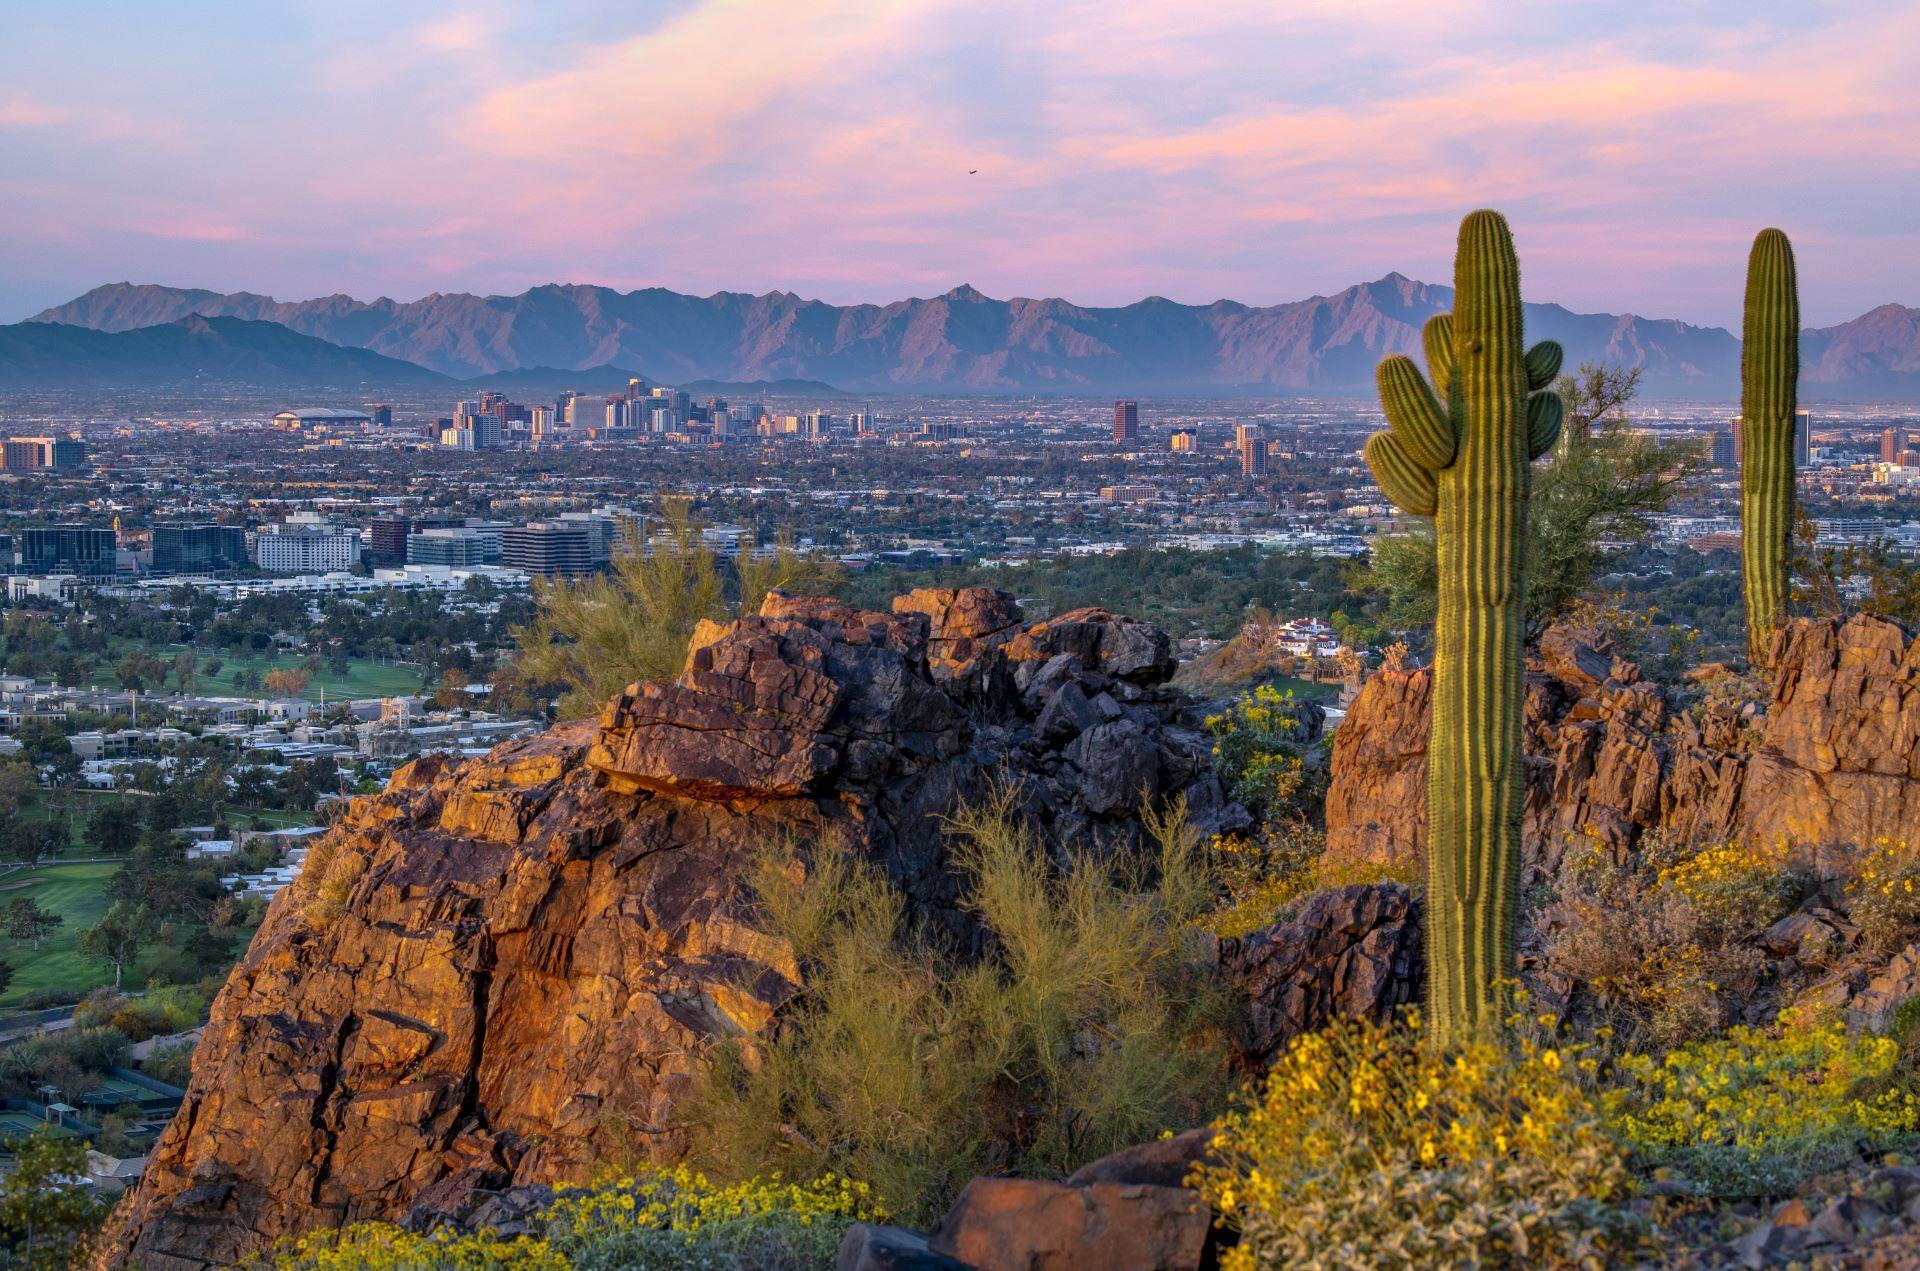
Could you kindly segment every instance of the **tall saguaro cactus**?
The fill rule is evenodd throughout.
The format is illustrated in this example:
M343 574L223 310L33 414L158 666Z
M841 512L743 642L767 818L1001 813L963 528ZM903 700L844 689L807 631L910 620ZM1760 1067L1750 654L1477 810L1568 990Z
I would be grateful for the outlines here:
M1461 226L1455 263L1455 312L1430 318L1423 333L1431 387L1410 358L1389 356L1378 368L1378 386L1391 428L1368 439L1365 456L1383 492L1407 514L1435 517L1439 579L1434 692L1428 767L1428 1019L1433 1041L1443 1045L1464 1040L1498 1017L1497 982L1513 975L1523 796L1522 717L1523 561L1531 461L1548 451L1559 432L1564 406L1550 389L1563 353L1552 341L1524 351L1518 260L1506 220L1494 211L1468 214Z
M1743 570L1750 661L1758 665L1770 659L1774 628L1783 611L1788 585L1789 551L1795 511L1795 436L1799 355L1799 309L1795 263L1790 242L1784 232L1769 227L1756 236L1749 258L1743 322L1741 407Z

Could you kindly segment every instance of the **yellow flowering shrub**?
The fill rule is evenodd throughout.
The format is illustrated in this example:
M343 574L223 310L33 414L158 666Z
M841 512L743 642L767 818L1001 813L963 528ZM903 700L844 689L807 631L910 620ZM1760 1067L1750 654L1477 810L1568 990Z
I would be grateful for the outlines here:
M1284 691L1263 684L1222 711L1205 718L1205 726L1214 738L1213 752L1221 776L1234 797L1263 819L1278 819L1298 812L1311 800L1311 773L1306 757L1308 734L1300 716L1300 705L1291 691Z
M1761 1196L1783 1190L1808 1174L1847 1163L1861 1150L1885 1151L1920 1131L1920 1096L1911 1088L1884 1084L1899 1060L1899 1044L1889 1037L1849 1037L1841 1023L1810 1021L1789 1012L1770 1031L1735 1026L1726 1033L1669 1051L1666 1055L1630 1054L1616 1062L1604 1102L1610 1122L1646 1165L1675 1171L1701 1193Z
M540 1235L503 1238L488 1232L462 1234L446 1229L427 1234L412 1233L386 1223L363 1223L286 1242L254 1262L278 1271L599 1271L685 1271L748 1267L761 1271L826 1271L846 1226L855 1221L884 1222L887 1217L863 1184L831 1176L800 1184L775 1177L719 1186L684 1167L665 1172L603 1178L590 1187L563 1190L539 1219Z
M1215 1163L1198 1168L1192 1181L1239 1240L1223 1260L1223 1271L1257 1271L1262 1268L1601 1267L1632 1251L1643 1237L1630 1212L1616 1203L1633 1185L1590 1084L1591 1062L1579 1052L1525 1039L1440 1053L1424 1048L1412 1013L1390 1026L1347 1020L1294 1040L1247 1104L1216 1122Z
M1904 840L1884 838L1877 839L1862 855L1848 889L1851 918L1860 927L1862 938L1873 948L1888 952L1920 935L1920 854Z
M1686 900L1706 923L1720 930L1735 933L1759 931L1779 917L1793 897L1794 881L1784 867L1785 844L1757 848L1729 844L1707 847L1656 874L1657 885L1673 890Z
M505 1241L488 1234L461 1234L445 1229L429 1234L413 1233L387 1223L365 1222L334 1230L317 1231L248 1260L244 1266L273 1268L277 1271L567 1271L569 1263L544 1241L524 1236Z

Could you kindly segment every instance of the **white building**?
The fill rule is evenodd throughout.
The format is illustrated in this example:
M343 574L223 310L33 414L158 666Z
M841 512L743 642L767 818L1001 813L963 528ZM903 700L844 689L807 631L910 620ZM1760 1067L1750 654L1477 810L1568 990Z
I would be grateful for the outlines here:
M283 573L323 573L349 570L359 560L361 540L357 531L337 528L311 514L301 514L275 525L263 527L254 539L255 562L265 571Z

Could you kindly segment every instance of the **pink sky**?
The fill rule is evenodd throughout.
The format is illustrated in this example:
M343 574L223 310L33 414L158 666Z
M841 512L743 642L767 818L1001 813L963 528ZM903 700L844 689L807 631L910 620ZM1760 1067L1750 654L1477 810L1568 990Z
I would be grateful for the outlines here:
M722 3L492 2L446 8L360 1L196 5L194 25L128 1L23 17L0 56L0 321L120 278L299 296L517 290L551 280L705 291L787 289L835 301L894 299L970 282L991 294L1061 295L1087 304L1123 303L1150 294L1271 304L1396 271L1445 281L1454 221L1471 206L1500 206L1517 227L1531 299L1725 324L1735 315L1746 244L1767 223L1795 236L1810 323L1838 322L1886 300L1920 304L1920 140L1920 7L1909 3L1546 3L1517 8L1474 0L1160 3L1140 0L792 0Z

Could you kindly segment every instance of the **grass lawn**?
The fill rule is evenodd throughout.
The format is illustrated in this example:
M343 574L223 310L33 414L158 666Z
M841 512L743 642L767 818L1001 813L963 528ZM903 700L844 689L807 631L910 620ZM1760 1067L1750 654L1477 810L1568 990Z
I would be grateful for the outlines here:
M101 960L81 957L76 950L79 930L97 921L109 906L106 883L119 868L118 864L49 865L16 871L0 879L0 886L28 881L28 886L12 886L0 892L0 907L19 896L31 897L46 909L61 914L66 920L35 950L27 946L12 948L10 939L0 939L0 957L14 968L13 980L0 996L0 1009L14 1009L33 991L56 988L89 989L113 982L111 969Z
M314 674L303 695L307 700L319 701L323 692L328 699L381 697L413 694L421 690L421 677L416 667L363 660L350 661L345 675L337 675L327 666ZM233 678L243 670L251 670L263 678L271 670L301 668L304 658L289 653L241 655L224 651L212 653L196 650L203 665L216 660L222 664L217 675L200 674L194 685L195 693L213 696L254 696L260 691L236 689ZM129 644L116 648L95 674L95 686L117 690L120 686L112 667L136 646ZM156 657L169 661L187 646L172 644L144 647ZM167 691L178 690L169 675Z

